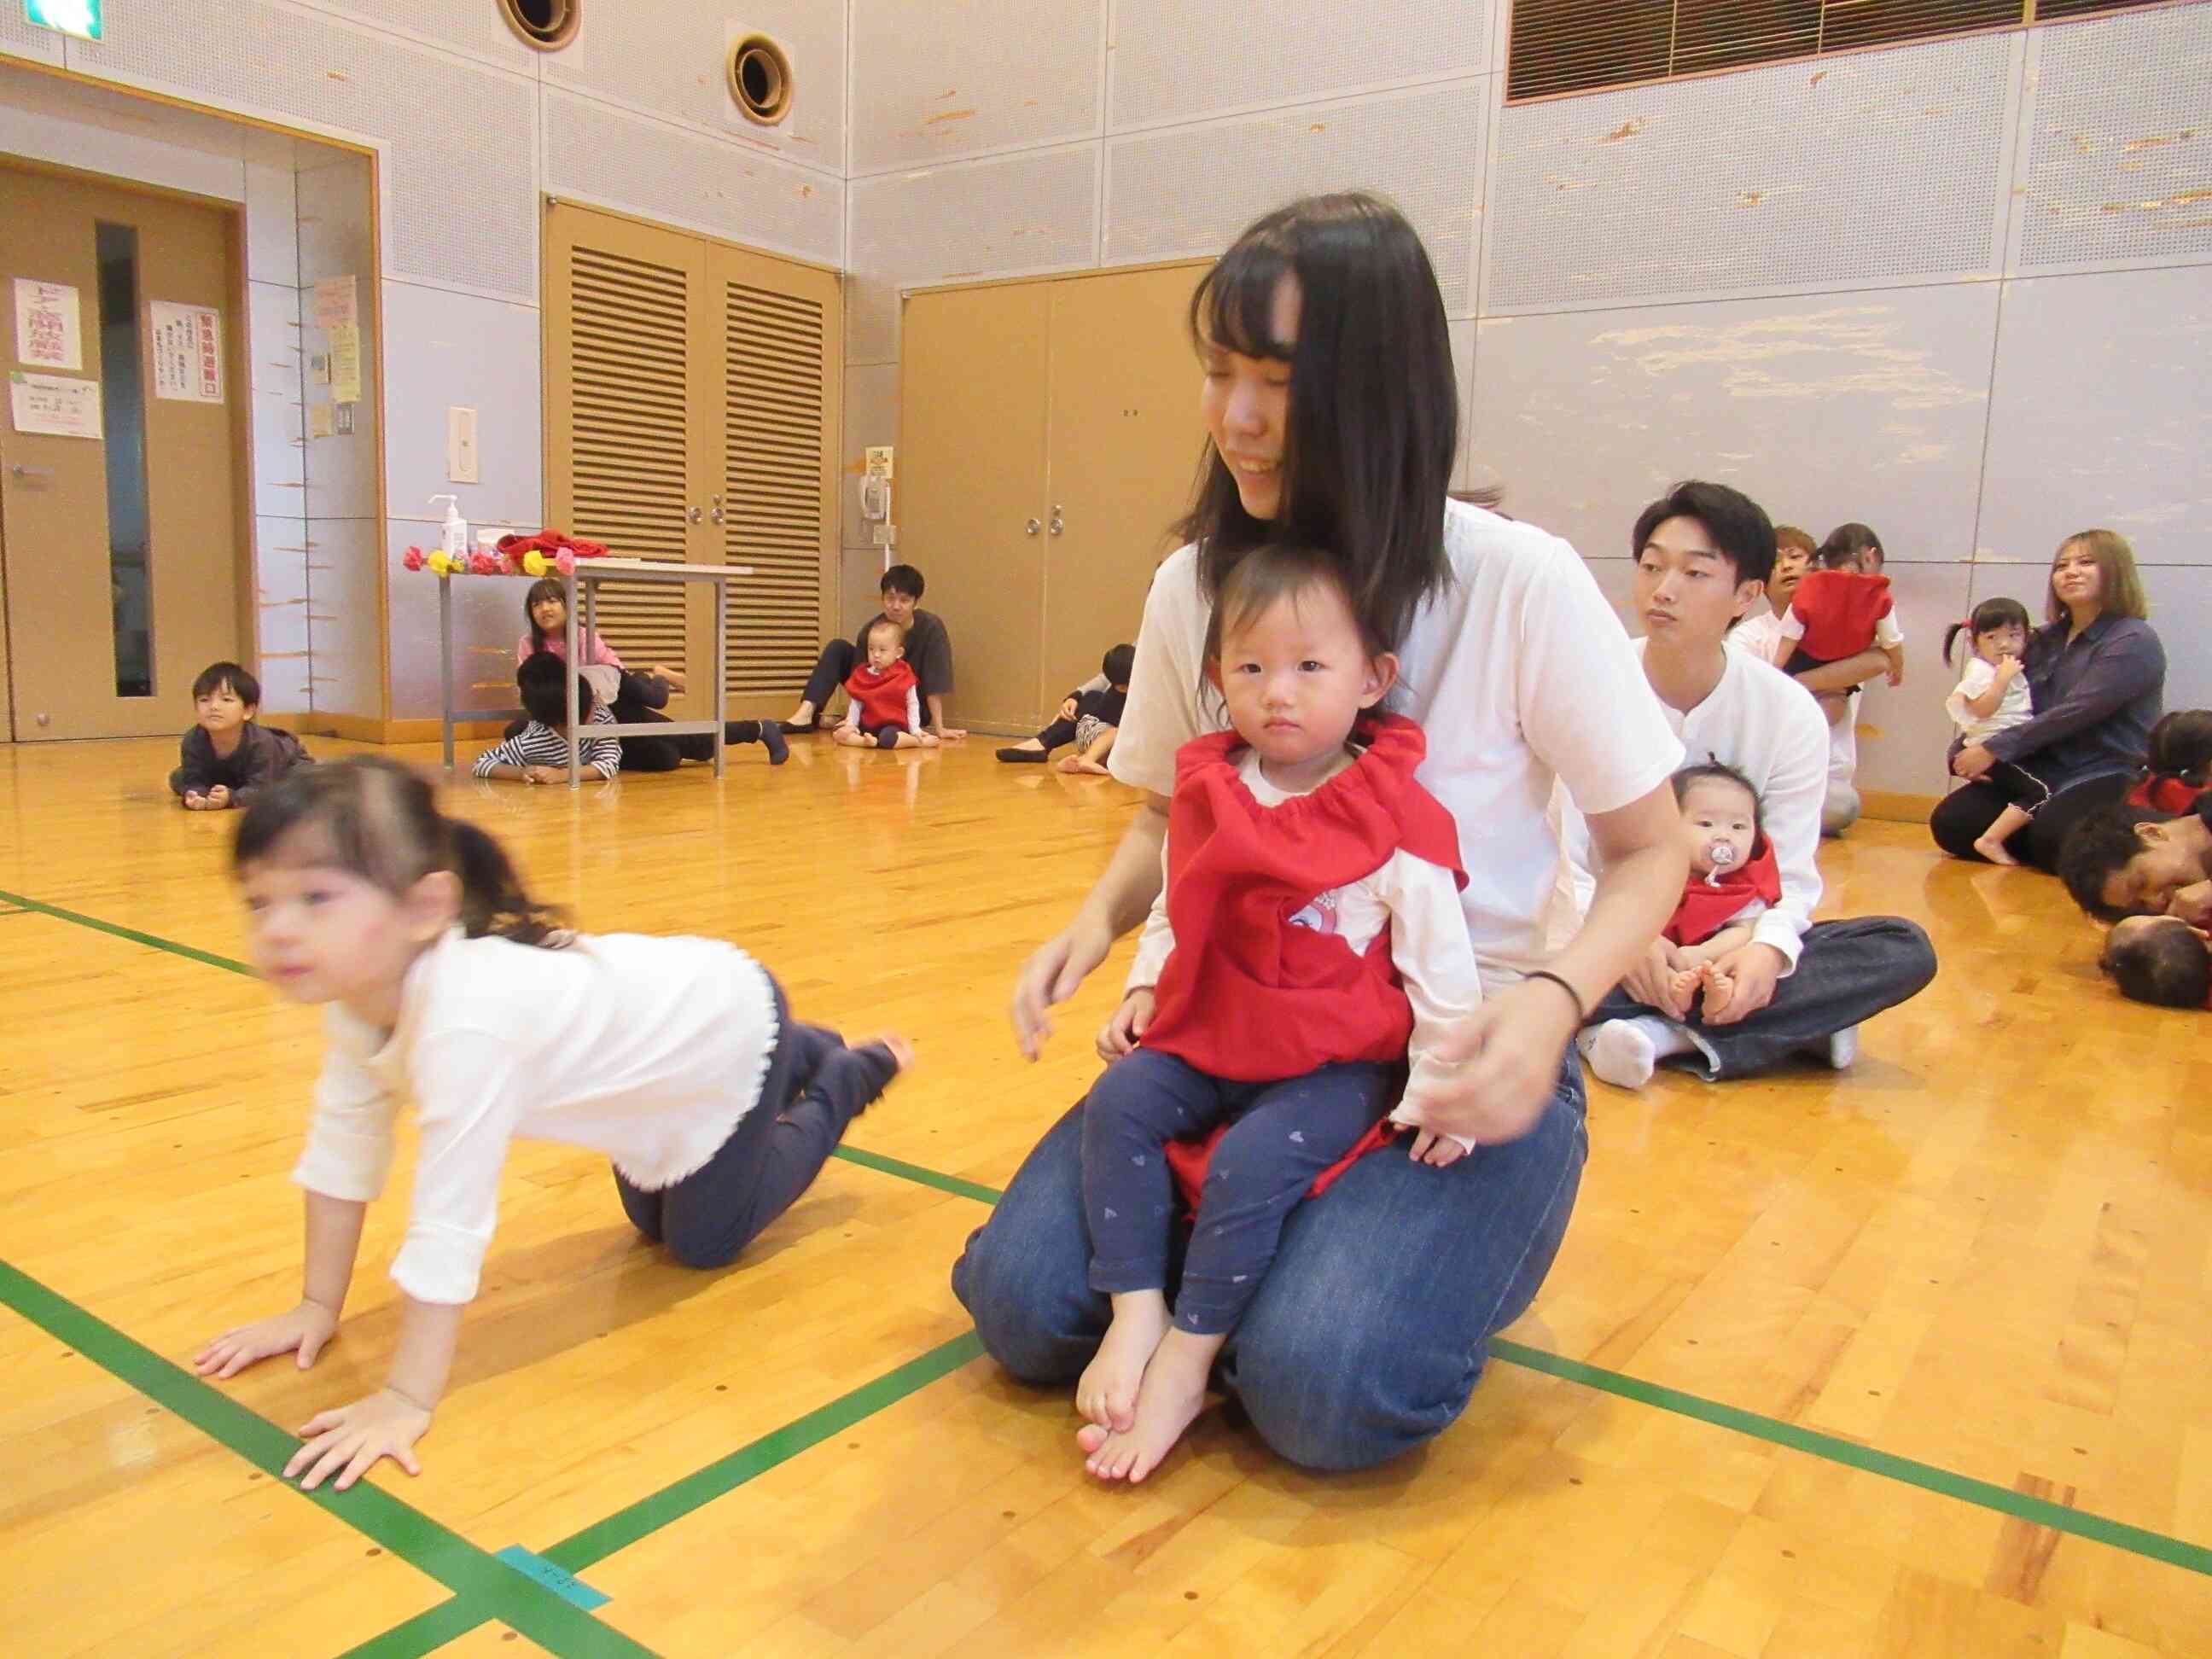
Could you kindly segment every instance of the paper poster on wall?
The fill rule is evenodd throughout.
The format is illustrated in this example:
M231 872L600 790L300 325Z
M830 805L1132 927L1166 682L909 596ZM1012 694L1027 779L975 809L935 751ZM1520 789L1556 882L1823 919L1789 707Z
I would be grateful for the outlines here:
M215 308L151 301L149 307L155 370L155 393L158 398L220 404L224 401L222 367L222 331L220 311Z
M326 403L313 403L307 405L308 436L311 440L335 436L334 406Z
M319 282L313 285L313 326L329 331L343 327L356 327L358 324L356 279L353 275Z
M356 404L362 397L362 368L359 331L356 325L347 324L331 328L331 401L335 404Z
M14 428L19 433L100 440L103 436L100 386L98 381L14 371L10 374L10 406Z
M16 357L21 366L82 370L79 294L74 286L16 277L13 283L16 339Z

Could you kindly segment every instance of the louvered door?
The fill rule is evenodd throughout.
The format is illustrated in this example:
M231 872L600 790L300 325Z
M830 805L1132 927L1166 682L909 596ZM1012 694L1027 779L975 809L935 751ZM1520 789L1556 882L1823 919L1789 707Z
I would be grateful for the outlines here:
M720 702L726 715L781 713L793 702L819 648L830 603L839 330L835 274L558 202L549 207L546 240L547 497L550 523L629 557L751 567L730 586L730 666ZM599 589L599 629L627 663L679 663L689 670L690 689L669 712L706 716L718 702L709 681L712 613L708 594L616 582Z
M715 512L721 518L719 557L754 571L730 586L728 695L732 712L783 713L813 665L834 601L828 583L836 564L834 541L836 366L841 362L836 279L832 273L719 246L709 259L721 310L723 433Z

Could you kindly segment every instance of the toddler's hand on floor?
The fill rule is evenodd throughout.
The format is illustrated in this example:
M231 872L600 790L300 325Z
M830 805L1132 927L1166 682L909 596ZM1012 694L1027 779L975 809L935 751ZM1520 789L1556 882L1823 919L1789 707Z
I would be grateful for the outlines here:
M198 811L208 811L209 804L205 796L197 793L187 793L183 798L183 803L186 810Z
M224 1332L193 1356L196 1374L226 1379L263 1358L297 1349L299 1369L308 1369L337 1328L337 1316L322 1304L305 1300L289 1311Z
M232 803L232 793L227 786L217 785L211 788L205 798L207 807L211 810L227 809Z
M566 770L548 766L531 765L524 769L526 781L532 784L547 785L561 783L566 781Z
M301 1490L313 1490L335 1473L334 1490L347 1490L383 1457L391 1457L413 1475L421 1472L412 1448L430 1426L432 1413L386 1389L354 1404L319 1413L299 1431L307 1443L288 1461L283 1472L287 1479L303 1474Z
M1152 988L1139 988L1129 992L1096 1039L1096 1048L1101 1058L1109 1063L1132 1052L1152 1020L1156 1006L1156 994Z

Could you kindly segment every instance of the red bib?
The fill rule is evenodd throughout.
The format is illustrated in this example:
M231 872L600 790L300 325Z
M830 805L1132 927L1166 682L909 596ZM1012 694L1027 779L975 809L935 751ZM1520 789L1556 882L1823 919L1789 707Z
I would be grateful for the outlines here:
M1876 623L1893 610L1887 576L1837 570L1817 570L1803 575L1792 598L1792 610L1806 623L1805 632L1799 644L1810 655L1824 662L1839 660L1867 649L1872 643Z
M1752 857L1742 866L1721 874L1715 883L1692 872L1686 880L1683 896L1662 936L1677 945L1694 945L1714 935L1754 899L1771 906L1779 902L1780 888L1778 868L1772 846L1762 833L1755 843Z
M2204 793L2202 787L2172 775L2156 775L2144 777L2130 791L2124 805L2179 815L2193 810L2199 795Z
M848 695L860 707L862 725L873 728L890 725L906 725L908 716L907 693L919 685L912 666L902 658L880 674L863 662L843 684Z

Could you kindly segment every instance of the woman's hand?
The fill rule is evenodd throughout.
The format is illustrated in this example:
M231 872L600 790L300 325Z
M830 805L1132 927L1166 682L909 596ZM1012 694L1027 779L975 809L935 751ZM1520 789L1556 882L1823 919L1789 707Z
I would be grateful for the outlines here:
M1097 1036L1095 1045L1099 1056L1109 1064L1133 1051L1152 1018L1156 1006L1156 994L1152 987L1141 987L1129 991L1120 1006Z
M334 1490L347 1490L383 1457L392 1457L412 1476L421 1472L412 1448L430 1426L432 1413L386 1389L351 1405L320 1413L298 1431L307 1442L288 1462L283 1473L288 1479L302 1474L301 1490L312 1491L335 1472Z
M1557 1087L1561 1058L1578 1024L1576 1005L1561 988L1547 981L1527 980L1510 986L1447 1033L1430 1054L1437 1063L1418 1104L1420 1121L1429 1131L1454 1133L1480 1144L1510 1142L1534 1128Z
M1978 744L1964 747L1953 760L1951 769L1954 775L1969 780L1978 780L1986 774L1996 763L1996 758L1986 746Z
M222 1333L193 1357L196 1374L227 1379L264 1358L297 1349L299 1369L308 1369L338 1328L337 1316L326 1306L304 1299L292 1310Z
M1666 940L1658 939L1648 947L1642 959L1620 981L1620 989L1633 1000L1679 1021L1686 1016L1688 1000L1678 994L1674 982L1679 969Z
M1111 932L1082 915L1032 953L1018 975L1010 1012L1020 1050L1028 1060L1036 1060L1054 1030L1048 1009L1072 996L1090 972L1103 961L1114 940Z

